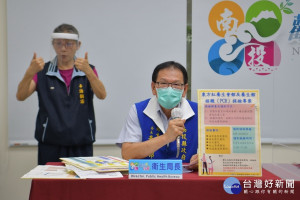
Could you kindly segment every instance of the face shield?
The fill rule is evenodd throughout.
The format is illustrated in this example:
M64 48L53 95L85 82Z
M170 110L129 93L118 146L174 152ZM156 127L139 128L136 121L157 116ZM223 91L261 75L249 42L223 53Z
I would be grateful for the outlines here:
M54 39L65 39L74 40L78 41L79 39L79 38L78 34L68 33L52 33L51 38Z
M52 33L51 37L52 41L52 45L55 39L56 40L71 40L76 42L76 45L79 45L79 36L78 34L70 33ZM53 51L55 50L51 48L50 55L51 59L53 59L56 55L57 54ZM65 48L68 48L68 42L66 47L65 45ZM76 52L77 54L77 51Z

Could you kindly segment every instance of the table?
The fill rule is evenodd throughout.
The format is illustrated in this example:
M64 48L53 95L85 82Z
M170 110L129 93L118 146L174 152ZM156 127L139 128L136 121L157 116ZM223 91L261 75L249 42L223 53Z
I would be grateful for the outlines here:
M164 199L168 200L177 199L197 200L204 199L257 199L300 199L300 181L294 181L294 194L272 194L274 193L268 194L266 189L265 194L255 194L255 187L250 188L253 192L252 194L248 188L248 194L244 194L245 187L240 194L235 194L231 195L226 193L223 188L223 182L228 177L199 177L197 172L183 174L183 179L179 180L175 180L157 179L153 180L147 179L129 179L126 175L122 178L100 179L71 179L33 179L29 199L32 200L60 200L88 200L105 199L116 200L120 199L124 200L128 199L132 200L136 199L143 200L157 200ZM262 170L263 177L238 177L242 186L245 180L250 180L253 184L256 179L257 180L270 180L282 179L271 173L265 169ZM53 165L63 165L60 163L47 163ZM274 185L271 192L275 189Z

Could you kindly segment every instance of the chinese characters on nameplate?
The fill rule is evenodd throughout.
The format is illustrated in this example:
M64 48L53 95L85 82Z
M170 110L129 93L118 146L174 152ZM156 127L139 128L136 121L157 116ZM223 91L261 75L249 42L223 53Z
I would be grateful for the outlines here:
M198 112L199 124L198 128L199 138L199 148L198 152L199 158L199 176L261 176L261 162L260 123L260 115L259 94L259 90L220 90L214 89L212 90L198 90Z

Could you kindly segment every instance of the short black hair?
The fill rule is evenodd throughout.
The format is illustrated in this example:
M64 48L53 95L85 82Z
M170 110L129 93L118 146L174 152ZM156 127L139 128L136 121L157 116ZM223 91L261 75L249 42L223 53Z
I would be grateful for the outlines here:
M181 64L174 61L168 61L163 63L162 63L156 66L156 67L153 72L152 77L152 81L155 83L157 80L158 74L160 70L168 68L174 68L178 69L182 72L184 80L184 84L187 84L188 82L188 75L186 69Z

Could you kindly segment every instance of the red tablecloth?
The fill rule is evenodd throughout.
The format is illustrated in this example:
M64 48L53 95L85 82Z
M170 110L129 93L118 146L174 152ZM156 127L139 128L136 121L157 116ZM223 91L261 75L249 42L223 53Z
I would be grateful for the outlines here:
M132 200L136 199L141 200L157 200L164 199L168 200L177 199L195 200L206 199L239 199L237 200L246 199L300 199L300 181L295 181L294 190L295 194L275 194L271 193L259 194L252 193L244 194L243 191L239 194L235 195L231 195L226 193L223 188L223 182L228 177L199 177L197 172L183 174L183 179L179 180L153 179L128 179L128 175L122 178L100 179L74 179L36 179L32 180L30 195L30 200L80 200L88 200L105 199L116 200L120 199L125 200L127 199ZM263 180L269 179L274 181L280 178L264 169L263 168L262 177L238 177L243 188L243 180L249 180L253 181L258 179ZM54 165L59 165L59 163L47 163ZM273 185L272 192L275 188ZM253 192L256 189L252 188Z

